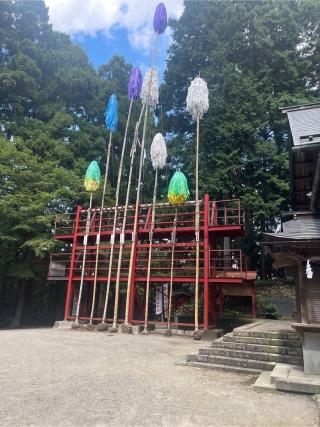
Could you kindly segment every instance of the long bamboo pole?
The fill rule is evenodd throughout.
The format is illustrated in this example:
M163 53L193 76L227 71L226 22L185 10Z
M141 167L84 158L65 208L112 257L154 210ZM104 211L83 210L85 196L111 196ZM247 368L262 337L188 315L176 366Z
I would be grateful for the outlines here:
M155 179L153 196L152 207L151 225L149 237L148 259L147 274L146 290L145 305L145 314L144 327L143 334L149 334L147 327L148 327L148 319L149 297L150 281L151 269L152 247L153 235L155 223L155 210L157 190L158 176L158 168L156 168L155 173Z
M138 140L138 134L144 110L144 106L142 106L138 122L136 123L133 143L130 155L131 156L128 181L124 212L123 217L122 228L120 238L120 244L118 262L117 268L116 289L119 289L120 283L120 278L122 259L126 224L129 201L131 186L132 176L135 156ZM103 316L102 324L99 325L102 331L101 325L105 324L106 317L109 298L110 286L110 281L108 281ZM116 330L116 328L112 328L112 330ZM117 311L116 314L117 317Z
M126 145L128 129L130 120L133 100L131 98L130 102L127 121L125 131L122 149L119 168L116 190L115 210L114 214L113 229L112 234L114 243L114 238L116 225L117 215L119 203L119 196L121 183L123 164ZM98 266L100 247L100 239L102 223L102 218L104 205L104 201L106 188L106 178L103 190L102 203L100 214L99 228L97 238L97 248L95 264L94 282L93 289L93 296L91 310L90 319L89 324L92 325L96 296L97 278L98 270ZM109 143L108 151L106 172L105 177L108 175L109 163L111 146ZM113 243L111 246L110 255L109 270L111 270L110 266L112 262L113 254ZM110 137L112 134L110 132Z
M195 325L194 338L198 339L202 336L199 333L199 254L200 250L199 241L199 231L200 229L199 224L200 220L199 203L199 145L200 123L200 117L198 114L197 119L196 142L196 146L195 173L196 177L195 200L195 227L196 249L196 263L195 300L195 320L194 318Z
M151 72L147 99L145 105L145 110L143 130L141 146L138 181L136 201L135 210L134 225L132 235L132 242L131 247L129 268L127 286L126 302L125 317L125 325L128 326L129 310L131 287L132 274L134 266L133 264L135 248L137 230L138 226L139 208L140 202L141 182L142 178L142 171L144 160L144 156L146 135L146 131L148 115L148 111L150 96L151 88L153 77L153 70L156 54L158 42L158 33L154 33L154 44L151 63Z
M169 295L168 308L167 329L167 335L171 335L170 328L171 317L172 305L173 283L174 260L175 253L176 231L177 225L177 221L178 209L176 206L175 210L175 214L173 228L171 240L172 245L171 260L170 278Z
M79 317L80 307L82 295L84 279L85 265L86 261L87 247L87 243L88 237L90 230L91 213L93 194L91 191L90 195L89 206L87 213L86 226L85 230L84 243L84 248L83 255L81 272L81 276L79 292L77 304L76 314L75 325L79 325Z

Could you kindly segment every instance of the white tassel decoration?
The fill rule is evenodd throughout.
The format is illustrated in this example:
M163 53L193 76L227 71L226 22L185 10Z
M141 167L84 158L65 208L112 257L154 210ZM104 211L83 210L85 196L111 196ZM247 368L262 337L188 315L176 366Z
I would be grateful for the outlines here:
M165 139L161 133L157 133L154 137L151 145L150 152L151 157L152 165L155 170L158 169L162 169L166 165L167 151Z
M141 94L141 97L143 104L146 104L149 96L148 106L149 105L150 107L154 107L158 104L159 98L159 89L158 76L157 72L155 68L150 68L146 73L143 79ZM151 81L151 85L150 86L150 81ZM152 79L151 79L151 75L152 75Z
M209 97L207 84L202 78L196 77L191 83L188 90L186 101L187 105L187 109L194 119L197 119L197 117L202 118L204 114L208 111L209 105Z
M306 269L306 275L308 279L312 279L313 277L313 272L311 267L310 260L307 260Z

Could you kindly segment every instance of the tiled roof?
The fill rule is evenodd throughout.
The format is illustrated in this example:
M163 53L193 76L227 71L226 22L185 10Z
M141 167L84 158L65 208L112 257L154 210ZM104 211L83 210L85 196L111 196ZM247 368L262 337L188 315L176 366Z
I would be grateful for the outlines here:
M293 140L294 146L300 146L304 144L319 143L320 141L320 105L312 108L300 108L289 110L291 109L286 110L288 117Z

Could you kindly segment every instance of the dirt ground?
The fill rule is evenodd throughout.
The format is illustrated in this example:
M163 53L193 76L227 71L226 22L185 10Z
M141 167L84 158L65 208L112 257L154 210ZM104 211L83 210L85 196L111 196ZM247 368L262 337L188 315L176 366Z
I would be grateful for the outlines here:
M213 370L209 370L175 365L187 354L205 344L191 339L173 337L128 335L53 329L30 329L22 330L0 331L0 426L189 426L291 426L318 426L318 413L316 400L312 397L282 393L258 392L252 388L256 376Z

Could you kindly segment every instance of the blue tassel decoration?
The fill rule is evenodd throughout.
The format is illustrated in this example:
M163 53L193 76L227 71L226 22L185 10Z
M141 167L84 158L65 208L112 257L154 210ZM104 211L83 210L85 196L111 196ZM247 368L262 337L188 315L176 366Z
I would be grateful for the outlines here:
M115 94L112 94L109 99L106 111L106 126L108 130L112 133L116 131L118 120L118 103L117 98Z

